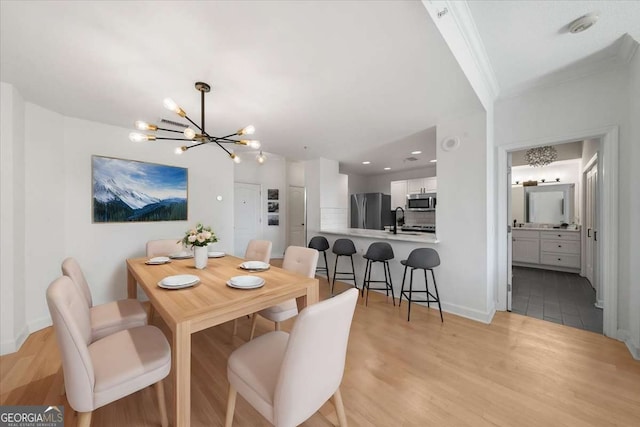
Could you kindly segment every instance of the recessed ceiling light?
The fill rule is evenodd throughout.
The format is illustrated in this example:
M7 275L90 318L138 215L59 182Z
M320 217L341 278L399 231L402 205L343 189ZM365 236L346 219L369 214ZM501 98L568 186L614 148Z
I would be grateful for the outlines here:
M410 153L414 155L418 154L420 154L423 152L421 151L417 150L419 151L413 151Z
M371 163L370 161L363 161L362 163L363 165L367 165Z
M391 168L389 167L385 167L384 170L391 170Z
M586 30L592 26L596 23L599 17L598 13L591 13L583 16L577 19L569 24L569 31L572 33L578 33Z
M429 161L432 163L436 163L437 161L437 159L434 159Z

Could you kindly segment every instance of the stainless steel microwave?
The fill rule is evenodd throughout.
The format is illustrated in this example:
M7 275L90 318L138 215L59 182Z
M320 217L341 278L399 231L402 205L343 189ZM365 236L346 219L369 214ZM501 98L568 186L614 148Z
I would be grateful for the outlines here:
M407 197L407 209L410 211L435 211L436 207L437 200L436 193L421 193L419 194L409 194Z

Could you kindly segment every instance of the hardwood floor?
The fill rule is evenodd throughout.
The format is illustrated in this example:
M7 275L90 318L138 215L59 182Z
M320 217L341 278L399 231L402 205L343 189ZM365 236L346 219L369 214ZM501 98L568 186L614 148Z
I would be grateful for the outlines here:
M597 334L511 313L498 312L490 326L445 313L443 325L436 309L429 310L418 305L412 307L411 323L406 321L406 301L399 310L382 295L372 291L368 307L358 302L351 332L346 368L341 390L350 426L560 426L640 426L640 362L633 360L624 344ZM0 405L65 404L65 425L75 426L75 413L60 394L62 382L61 367L55 337L50 327L31 335L19 352L0 357ZM192 346L192 426L223 426L227 398L226 361L229 354L249 337L250 319L239 320L238 335L231 337L232 322L195 334ZM92 426L142 426L161 425L155 391L151 387L93 412ZM265 426L270 425L239 396L235 411L234 426ZM328 403L303 425L313 427L337 425L337 416L332 403ZM256 335L272 330L273 323L260 318ZM321 299L328 296L327 279L320 279ZM170 398L173 386L166 380L166 396ZM157 314L152 322L167 331ZM290 330L293 320L282 324L284 330Z

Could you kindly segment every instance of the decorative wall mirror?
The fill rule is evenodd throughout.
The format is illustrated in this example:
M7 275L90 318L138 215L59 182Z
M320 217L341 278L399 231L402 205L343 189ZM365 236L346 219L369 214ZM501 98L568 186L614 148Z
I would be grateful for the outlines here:
M575 184L558 184L556 185L550 185L526 187L524 190L524 204L525 222L530 223L553 224L569 223L573 222L574 202L574 192Z

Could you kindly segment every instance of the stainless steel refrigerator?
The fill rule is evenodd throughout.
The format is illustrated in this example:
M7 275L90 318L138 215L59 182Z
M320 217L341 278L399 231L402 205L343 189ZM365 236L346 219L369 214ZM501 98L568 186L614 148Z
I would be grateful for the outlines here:
M386 195L381 193L361 193L359 194L352 194L350 199L351 211L351 228L357 228L383 230L385 226L392 226L391 202L390 195Z

